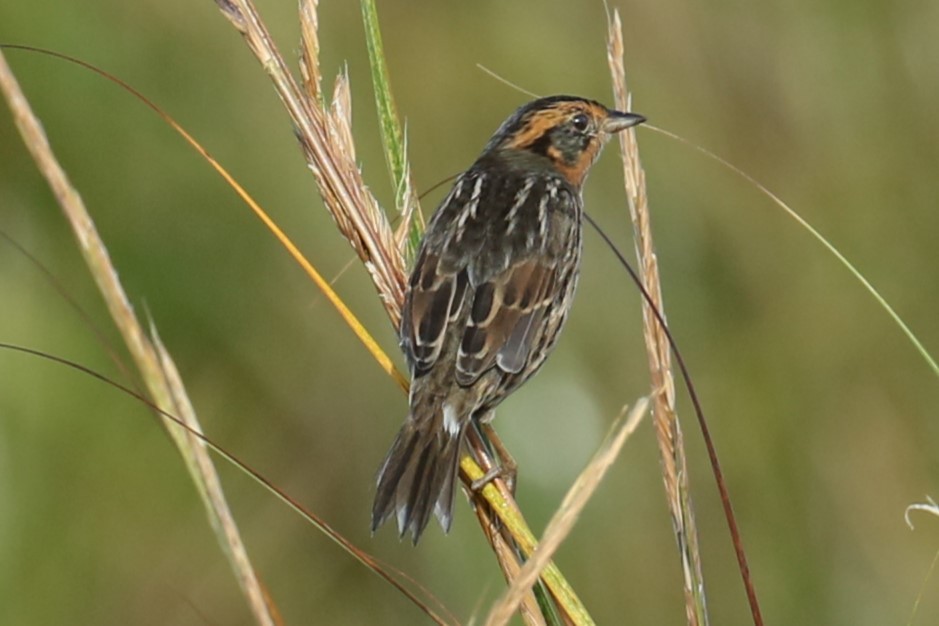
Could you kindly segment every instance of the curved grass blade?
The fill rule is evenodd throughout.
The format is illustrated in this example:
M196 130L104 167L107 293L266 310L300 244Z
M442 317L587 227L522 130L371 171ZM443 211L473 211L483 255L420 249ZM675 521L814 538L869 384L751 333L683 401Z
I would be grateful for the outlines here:
M688 146L720 164L755 187L801 226L844 266L874 299L900 329L936 376L939 377L939 364L912 330L886 299L860 271L846 258L842 252L804 218L764 185L738 167L718 155L667 130L646 124L644 128L657 132Z
M428 591L408 575L358 548L321 518L272 483L260 473L244 463L233 454L187 423L182 419L158 406L141 392L110 379L103 374L77 362L30 348L0 341L0 349L18 352L43 359L78 371L110 386L142 403L166 420L178 426L272 494L314 526L366 567L400 591L436 623L442 625L458 623L457 619ZM447 614L448 621L441 617L389 572L419 588Z
M115 83L139 100L154 112L200 154L233 189L272 233L318 287L370 353L379 365L406 392L409 384L407 380L394 365L390 357L382 349L327 281L304 256L292 241L263 209L234 178L195 138L170 116L158 107L141 93L125 82L81 60L54 51L25 46L5 45L0 47L32 51L64 60L89 70Z

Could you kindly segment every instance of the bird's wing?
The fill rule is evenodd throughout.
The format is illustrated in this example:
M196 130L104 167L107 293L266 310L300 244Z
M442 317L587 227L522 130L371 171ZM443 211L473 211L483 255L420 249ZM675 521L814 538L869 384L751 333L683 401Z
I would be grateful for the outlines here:
M548 192L544 185L528 186L524 194L506 195L504 189L482 183L481 176L464 176L430 222L411 279L402 314L401 345L416 373L427 372L442 354L455 354L457 383L468 386L494 365L508 373L519 373L525 366L539 336L546 310L559 289L559 265L570 235L578 226L573 208L576 196L555 186ZM501 226L512 212L528 216L529 224L513 231ZM459 345L446 346L448 341Z
M440 257L424 248L419 255L412 274L410 284L403 309L400 333L402 347L408 360L418 374L429 370L437 360L443 348L448 326L459 317L466 298L467 273L465 268L449 268L455 271L447 271L440 268Z
M457 381L462 385L469 385L494 364L507 373L518 373L523 369L533 348L532 343L538 332L546 310L553 299L557 277L557 264L535 257L529 257L511 265L507 269L476 285L472 292L470 308L461 337L456 366Z

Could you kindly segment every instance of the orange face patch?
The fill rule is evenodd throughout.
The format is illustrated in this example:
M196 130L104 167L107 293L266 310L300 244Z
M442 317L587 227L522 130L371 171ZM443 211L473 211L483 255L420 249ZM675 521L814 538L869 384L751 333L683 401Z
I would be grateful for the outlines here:
M504 144L504 148L522 150L530 149L543 140L554 129L566 124L576 115L585 114L591 118L595 127L599 127L600 121L607 117L607 110L602 106L586 102L559 102L554 106L534 112L525 120L521 128ZM587 142L582 152L575 155L565 154L556 145L545 146L544 153L554 164L558 171L574 185L578 185L582 183L590 166L598 155L601 143L599 132L595 131L591 140Z
M606 110L599 106L583 102L561 102L550 108L539 110L529 116L524 126L504 146L508 148L523 149L531 146L552 129L565 123L578 113L584 113L596 121L606 117Z
M595 137L581 153L574 163L569 163L561 157L560 152L555 148L549 148L548 153L558 171L572 184L576 187L582 185L589 169L598 156L601 145L601 138Z

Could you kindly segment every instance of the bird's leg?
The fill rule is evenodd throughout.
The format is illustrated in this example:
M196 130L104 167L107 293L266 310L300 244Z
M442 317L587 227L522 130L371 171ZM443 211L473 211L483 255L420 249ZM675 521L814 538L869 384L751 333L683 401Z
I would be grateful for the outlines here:
M518 466L514 458L504 444L497 432L492 426L490 422L479 422L479 429L483 439L498 458L498 466L490 470L493 474L492 478L501 477L505 482L510 492L514 498L518 470Z
M514 498L518 466L514 459L491 424L491 412L481 418L473 420L473 428L469 430L471 442L486 451L490 459L493 455L498 458L498 465L488 464L482 477L474 481L471 486L476 492L496 478L503 478L510 493Z
M472 456L484 473L481 478L473 480L469 485L471 501L480 519L487 534L491 537L502 532L502 526L498 518L490 508L482 496L480 489L495 478L498 468L494 465L490 450L478 430L474 421L466 430L466 444Z

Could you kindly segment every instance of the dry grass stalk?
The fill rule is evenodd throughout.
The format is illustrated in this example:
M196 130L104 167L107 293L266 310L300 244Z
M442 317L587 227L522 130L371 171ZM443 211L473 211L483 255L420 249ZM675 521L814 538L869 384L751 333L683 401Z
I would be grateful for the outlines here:
M659 446L666 495L682 564L688 624L694 626L706 626L708 622L696 526L694 520L682 433L675 409L675 393L668 339L650 307L643 303L644 336L647 349L652 389L659 390L653 394L653 411L656 434ZM619 134L630 215L632 221L640 275L645 288L664 320L665 315L650 222L644 172L641 166L634 128ZM616 108L630 111L630 98L625 81L622 27L618 11L614 11L609 27L608 58L613 79Z
M301 0L300 5L300 26L301 30L300 61L300 68L304 83L304 90L312 102L322 101L321 84L321 76L319 64L318 17L318 0Z
M17 127L39 170L47 180L77 238L80 250L102 294L110 313L123 337L155 405L179 418L194 431L201 432L201 428L171 358L154 333L152 342L147 336L137 319L110 260L109 255L79 194L56 159L46 136L4 58L0 52L0 87L10 106ZM217 538L228 558L257 622L265 626L273 626L277 621L248 556L224 496L219 479L203 442L193 434L161 415L162 422L179 449L202 499Z
M507 540L502 536L503 528L488 506L477 504L475 511L482 529L493 549L499 552L497 559L505 577L511 588L519 577L522 566ZM546 622L539 607L536 599L529 586L523 590L518 604L513 609L517 608L525 624L529 626L546 626Z
M512 584L522 567L517 550L526 555L530 555L536 548L535 537L527 527L517 528L506 524L503 519L515 520L523 518L511 492L503 480L494 480L475 496L470 489L466 491L474 501L474 510L484 534L494 550L500 567L507 583ZM494 469L495 465L488 455L488 451L482 441L474 437L470 437L467 443L473 455L480 460L478 467L470 455L462 460L461 475L464 485L473 484ZM527 626L541 626L545 621L538 606L537 600L529 587L521 602L520 613ZM505 514L505 509L512 509L510 516ZM504 509L496 508L500 502Z
M394 325L398 324L405 280L405 266L403 254L394 241L394 236L387 218L365 184L350 147L351 139L346 140L348 105L342 114L335 114L336 108L342 108L334 96L333 114L323 109L320 97L321 78L317 61L316 6L312 0L306 0L301 6L302 51L304 83L308 91L303 91L294 79L250 0L217 0L218 6L243 37L271 79L294 124L295 131L324 202L344 237L348 240L369 272L386 310Z
M524 559L528 559L537 548L537 539L528 527L518 506L502 480L497 479L486 484L474 497L478 516L480 507L488 511L491 519L498 517L501 533L489 533L489 524L483 523L483 529L491 539L498 541L503 534L508 535ZM593 624L592 620L573 589L561 574L554 562L546 564L542 572L542 580L553 598L562 618L572 624ZM482 458L483 466L477 465L468 454L461 459L461 479L465 485L470 485L482 479L491 466L487 457L473 447L474 453ZM500 564L510 583L510 573L515 571L514 565ZM499 548L495 548L498 556L502 553ZM485 519L480 516L481 524Z
M625 421L610 442L596 454L568 491L561 505L551 518L539 544L506 591L493 607L486 622L486 626L502 626L508 622L520 602L550 561L556 551L572 530L580 514L619 454L622 447L638 426L648 407L648 398L641 398L629 413Z

